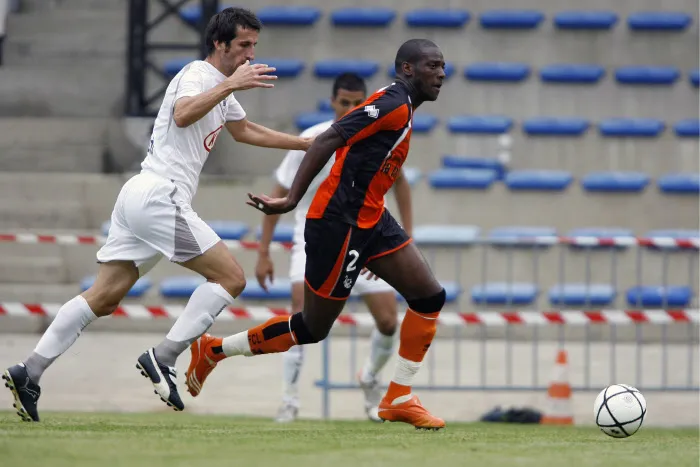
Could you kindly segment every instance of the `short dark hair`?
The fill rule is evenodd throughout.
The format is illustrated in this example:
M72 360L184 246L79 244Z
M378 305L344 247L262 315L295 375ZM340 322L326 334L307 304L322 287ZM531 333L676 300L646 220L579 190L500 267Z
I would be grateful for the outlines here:
M348 91L361 91L365 94L367 93L366 86L364 79L355 73L347 72L339 75L334 81L332 93L334 99L337 95L340 88Z
M420 58L426 48L437 48L437 45L433 42L427 39L410 39L402 44L397 52L395 60L395 71L397 75L401 72L403 63L407 62L415 65Z
M228 7L211 17L205 31L205 41L208 55L211 55L215 49L214 41L223 42L228 46L233 39L235 39L238 27L245 29L252 29L256 31L260 31L262 27L262 23L254 13L247 9L236 7Z

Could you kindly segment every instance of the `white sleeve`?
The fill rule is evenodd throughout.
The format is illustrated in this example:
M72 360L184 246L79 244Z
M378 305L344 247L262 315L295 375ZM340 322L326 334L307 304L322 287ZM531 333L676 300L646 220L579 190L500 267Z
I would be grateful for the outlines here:
M232 94L227 97L228 101L226 116L226 121L238 121L242 120L246 117L246 113L240 104L235 98Z
M189 97L197 95L203 92L203 86L204 80L200 71L191 66L182 76L178 84L175 99L175 101L183 97Z
M294 151L289 151L278 168L275 173L275 178L280 185L286 189L290 189L292 185L293 181L305 154L305 151L293 150Z

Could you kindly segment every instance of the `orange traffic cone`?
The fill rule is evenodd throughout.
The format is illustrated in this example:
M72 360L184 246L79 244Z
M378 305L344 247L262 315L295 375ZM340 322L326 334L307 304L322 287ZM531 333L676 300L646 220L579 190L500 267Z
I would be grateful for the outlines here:
M568 379L568 358L565 350L559 350L556 361L553 373L553 377L548 389L547 406L546 410L541 420L541 424L554 425L574 425L571 396L572 392Z

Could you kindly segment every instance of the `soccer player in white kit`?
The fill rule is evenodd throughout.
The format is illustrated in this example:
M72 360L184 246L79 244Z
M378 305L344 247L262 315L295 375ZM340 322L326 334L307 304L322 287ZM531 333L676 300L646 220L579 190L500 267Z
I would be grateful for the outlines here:
M352 294L361 296L377 324L372 333L370 354L358 376L358 382L363 391L365 410L369 420L381 422L376 411L382 395L377 376L393 353L394 336L397 325L397 303L394 289L384 281L367 275L360 275L352 290ZM304 289L304 278L306 259L304 233L307 211L320 184L327 178L334 162L332 157L313 181L294 211L295 225L289 275L292 288L292 314L303 310ZM277 422L291 422L297 418L300 405L298 381L304 359L304 346L295 346L283 354L283 401L276 417ZM352 73L346 73L337 77L333 85L331 102L336 120L367 99L366 86L362 78ZM274 265L269 254L269 247L279 216L263 216L262 232L256 269L256 277L261 287L267 290L267 280L273 281L274 275ZM287 195L305 153L301 151L290 151L275 172L276 183L270 196L282 197ZM395 181L394 192L404 228L410 234L412 225L410 187L403 174ZM210 368L195 369L191 367L187 372L186 383L191 394L196 397L201 389L197 370L205 371ZM313 138L327 130L335 120L331 119L308 128L299 136ZM201 351L200 346L217 345L214 337L204 334L202 338L192 344L192 352L197 354ZM197 358L193 355L192 362L198 362Z
M205 33L209 54L206 60L189 63L170 82L155 122L152 137L140 172L125 183L117 197L106 244L97 252L98 272L94 285L62 306L30 356L21 363L7 369L2 376L14 396L17 413L24 421L39 421L37 405L40 394L39 381L45 369L74 343L85 327L95 319L113 313L140 276L144 275L163 257L202 275L208 280L195 290L182 313L162 342L144 352L138 359L137 367L152 383L161 399L176 410L185 408L177 391L175 364L177 357L209 328L223 308L232 304L245 287L244 272L219 237L192 209L191 202L196 191L201 170L221 130L225 127L237 141L257 146L302 151L308 149L312 139L280 133L248 121L245 112L231 92L259 87L271 88L275 69L263 64L250 65L262 24L253 13L241 8L228 8L211 18Z

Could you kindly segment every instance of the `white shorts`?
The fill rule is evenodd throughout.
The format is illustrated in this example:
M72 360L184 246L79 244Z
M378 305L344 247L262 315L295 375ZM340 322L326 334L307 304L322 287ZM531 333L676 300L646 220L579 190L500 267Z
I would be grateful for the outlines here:
M173 262L184 262L202 254L220 241L219 237L192 209L188 201L179 194L176 185L171 181L151 173L140 173L127 181L119 193L111 218L111 223L106 243L97 253L97 261L101 263L118 260L134 261L142 276L164 256Z
M290 265L290 271L289 275L291 283L295 283L304 282L306 257L305 250L305 244L302 242L295 242L291 252ZM382 279L373 280L368 280L365 275L359 275L352 289L351 294L360 296L372 294L389 292L394 294L394 289Z

